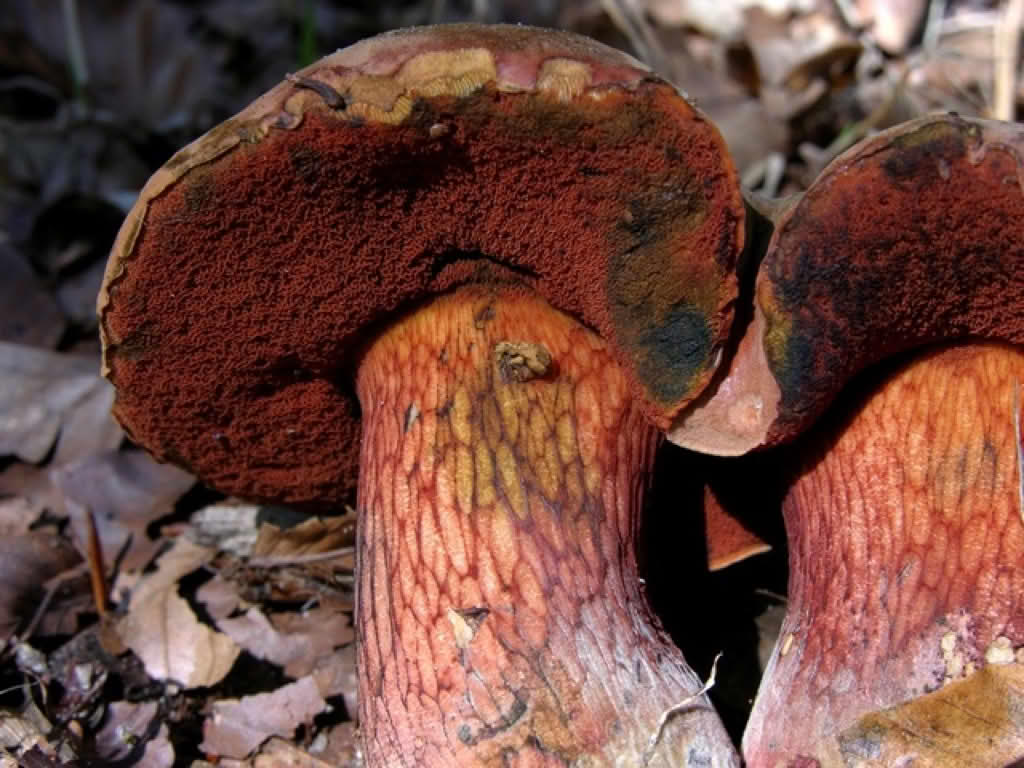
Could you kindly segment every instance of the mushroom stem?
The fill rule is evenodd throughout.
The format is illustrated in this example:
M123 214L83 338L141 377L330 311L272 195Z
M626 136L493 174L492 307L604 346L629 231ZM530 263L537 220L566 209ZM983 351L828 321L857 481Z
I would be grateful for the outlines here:
M357 618L359 643L360 715L369 766L437 767L492 765L541 766L736 766L739 762L705 696L667 721L654 750L644 755L662 712L699 690L701 684L648 610L634 555L639 515L659 438L630 396L627 377L598 336L534 296L465 287L429 303L388 327L369 345L357 371L357 391L363 413Z
M858 398L829 413L810 435L801 471L783 504L790 546L790 597L778 646L766 672L744 738L744 754L751 768L782 765L803 757L806 765L850 765L869 754L881 765L901 765L910 753L928 765L1005 765L1005 754L1020 754L1020 717L1005 709L1011 704L991 687L978 700L992 703L969 720L972 751L968 755L936 754L933 734L957 729L963 713L933 692L964 677L974 686L994 686L996 678L971 673L989 664L1013 663L1024 642L1024 527L1019 514L1013 400L1014 382L1024 378L1024 350L980 344L929 352L878 385L878 376L860 382ZM920 730L897 726L898 717L877 718L870 729L854 727L865 715L912 701L931 709Z

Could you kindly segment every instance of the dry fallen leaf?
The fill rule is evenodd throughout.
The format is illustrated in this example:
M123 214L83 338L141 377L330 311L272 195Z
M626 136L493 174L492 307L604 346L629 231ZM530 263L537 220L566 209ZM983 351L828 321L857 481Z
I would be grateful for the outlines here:
M782 16L794 12L807 12L815 6L815 0L646 0L647 10L658 24L670 27L693 26L711 38L734 40L742 34L744 23L743 15L745 9L756 6L776 15Z
M175 546L158 560L157 571L144 577L132 595L128 613L118 625L118 632L123 642L139 656L150 676L162 680L173 680L188 688L214 685L225 677L240 652L239 647L228 637L200 623L186 601L177 594L178 580L213 558L213 552L193 544L183 537L176 541Z
M168 464L159 464L147 454L134 450L99 454L51 471L52 482L64 493L65 511L70 516L77 543L86 541L85 513L88 509L94 516L99 534L105 562L109 565L123 548L128 537L132 537L131 547L124 555L122 567L127 570L139 568L148 563L159 544L148 537L146 531L150 523L170 513L175 503L195 482L194 477L183 470Z
M252 768L355 768L353 763L330 759L325 755L312 755L281 739L273 738L264 747L259 754L252 759Z
M256 657L281 666L289 677L298 678L310 673L320 658L329 654L336 648L352 641L354 634L348 614L341 611L321 608L301 613L283 613L273 615L273 624L258 608L252 607L242 616L217 620L217 626L244 649Z
M191 519L196 541L206 546L241 557L249 556L258 536L259 519L261 507L257 504L247 503L232 498L222 502L208 505L194 513Z
M14 455L27 462L38 463L47 455L60 434L57 451L63 462L114 448L121 442L122 434L110 415L114 389L101 378L94 358L60 354L17 344L0 342L0 455Z
M291 737L298 726L308 722L328 707L312 677L305 677L270 693L218 701L213 704L213 713L204 722L204 739L200 747L205 752L227 757L244 758L271 736Z
M905 53L913 38L918 34L925 19L929 4L927 0L856 0L856 7L860 16L859 23L870 27L870 33L877 45L883 50L892 55L900 55Z
M363 762L362 749L357 727L354 722L350 721L333 726L327 733L326 743L322 749L316 752L317 756L336 768L362 768Z
M358 681L355 652L355 644L351 643L318 660L313 675L324 698L343 696L347 713L352 719L356 716L358 700Z
M78 563L80 558L73 548L56 533L44 530L38 530L16 536L0 538L0 583L3 587L0 591L0 640L5 640L21 621L31 619L44 595L44 582Z
M103 726L95 736L95 748L99 757L110 764L120 762L129 764L134 768L171 768L174 762L174 749L168 739L169 731L160 714L157 702L153 701L138 703L121 701L110 704Z
M12 518L17 515L27 519L24 525L33 523L45 515L60 517L64 514L64 502L63 495L51 482L49 468L19 462L15 462L0 473L0 506L7 508L13 524L17 525Z
M260 526L257 540L252 548L252 556L265 559L278 558L286 560L297 556L328 552L354 546L355 540L356 518L352 511L343 516L322 518L312 517L294 526L284 529L270 523L264 523Z
M796 91L804 90L817 76L828 80L837 67L841 69L860 55L862 48L859 42L848 34L830 14L818 12L789 20L771 14L760 7L754 6L746 11L745 39L756 62L760 76L764 84Z
M0 315L0 341L10 342L38 347L51 348L55 347L64 333L66 324L65 320L52 296L44 290L39 279L33 272L27 261L20 253L10 246L0 243L0 274L4 275L0 283L0 305L4 310Z
M215 622L228 617L239 607L241 600L236 585L218 574L200 586L195 596L204 606L207 612Z

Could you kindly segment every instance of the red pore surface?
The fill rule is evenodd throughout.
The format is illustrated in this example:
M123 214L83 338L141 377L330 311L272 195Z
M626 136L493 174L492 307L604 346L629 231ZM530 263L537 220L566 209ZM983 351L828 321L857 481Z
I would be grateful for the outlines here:
M101 312L108 372L118 391L116 413L131 435L161 458L177 461L226 492L298 503L336 504L352 495L359 436L350 382L355 349L394 312L464 282L516 283L539 293L602 333L631 377L630 389L654 420L664 422L707 381L731 320L735 261L742 242L742 204L721 137L677 92L622 54L573 36L527 29L467 26L386 35L328 57L254 103L249 109L177 155L153 178L124 228L112 255Z
M679 445L731 456L796 437L820 415L852 376L886 357L923 344L975 337L1024 344L1024 126L935 114L897 126L858 145L829 165L803 197L782 214L757 276L755 317L715 394L680 415L668 437Z
M688 700L701 685L649 613L633 556L638 519L658 438L630 396L627 377L598 336L535 298L465 288L454 296L441 298L390 327L371 347L359 367L358 390L365 427L359 492L361 517L358 584L360 712L368 764L428 768L463 766L627 766L725 768L739 765L731 744L704 696L692 700L658 728L662 713Z
M790 603L775 654L766 672L744 739L744 754L751 768L783 765L800 757L821 759L821 766L856 764L866 753L883 754L890 740L899 741L903 755L926 752L929 745L883 720L868 733L843 734L860 716L920 697L992 661L1011 662L1024 643L1024 514L1020 492L1019 432L1015 424L1015 388L1024 378L1024 351L998 346L966 346L928 354L882 382L861 381L857 400L845 399L841 413L829 414L807 437L815 445L783 505L790 544ZM968 719L971 730L991 729L987 743L994 749L1024 739L1020 731L1009 726L1008 701L992 689L990 707ZM930 728L943 733L966 719L939 702L927 719ZM1002 765L977 752L969 761L933 764Z

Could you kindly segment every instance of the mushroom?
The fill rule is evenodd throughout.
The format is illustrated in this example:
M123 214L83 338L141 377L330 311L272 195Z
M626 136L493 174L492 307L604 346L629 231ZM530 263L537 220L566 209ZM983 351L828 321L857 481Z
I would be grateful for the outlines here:
M966 680L992 708L975 714L970 729L940 689L989 664L1012 660L1024 643L1024 512L1019 401L1014 393L1024 375L1024 343L1024 127L940 114L885 131L842 155L781 216L757 275L754 316L722 381L676 420L670 439L691 447L728 455L795 440L781 455L799 462L782 503L791 553L788 613L744 735L743 752L749 767L878 764L974 765L1001 766L1024 748L1024 684L1015 696L1004 696L999 670ZM908 706L938 731L960 727L960 753L940 752L924 727L915 732L891 713Z
M116 239L99 301L105 372L117 389L116 414L134 441L227 493L318 509L337 507L358 488L357 637L360 685L359 716L368 766L568 765L735 766L739 762L696 677L648 610L634 555L636 532L659 433L712 377L731 324L746 217L734 170L718 131L670 85L624 54L575 35L521 27L459 25L398 31L358 43L304 69L177 154L149 180Z

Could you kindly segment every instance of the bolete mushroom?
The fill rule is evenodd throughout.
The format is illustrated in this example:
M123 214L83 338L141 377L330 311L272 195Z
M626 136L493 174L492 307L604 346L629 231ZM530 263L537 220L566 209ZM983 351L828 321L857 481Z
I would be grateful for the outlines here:
M1024 754L1024 684L1006 696L995 673L975 678L986 708L969 712L970 726L939 689L988 663L1011 661L1024 642L1024 533L1019 416L1013 396L1024 371L1024 337L1024 127L943 115L923 118L882 133L840 156L780 219L757 275L755 316L718 388L678 419L671 436L684 445L728 455L796 439L790 450L801 463L783 504L790 548L789 607L778 644L761 686L742 742L749 767L879 765L1000 766ZM929 725L916 730L883 711L910 705ZM961 729L941 750L933 733ZM834 400L853 375L877 363L841 396Z
M114 245L99 303L106 373L117 389L116 415L135 441L227 493L317 508L339 506L359 486L357 622L361 727L368 766L735 766L739 761L704 696L676 710L701 684L648 611L634 558L635 536L658 433L711 377L731 324L745 214L734 170L718 131L671 86L626 55L575 35L520 27L453 26L404 30L357 43L298 73L174 156L147 184Z

